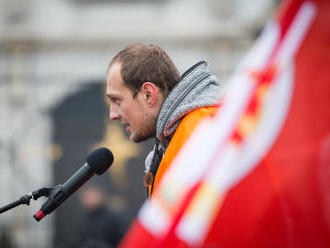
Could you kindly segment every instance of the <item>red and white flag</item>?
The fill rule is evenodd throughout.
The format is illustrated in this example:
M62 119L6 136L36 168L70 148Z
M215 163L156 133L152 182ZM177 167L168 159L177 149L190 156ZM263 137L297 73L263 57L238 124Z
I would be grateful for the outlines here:
M292 247L330 247L330 0L291 0L282 4L275 19L270 21L253 48L240 65L228 83L231 89L216 116L201 123L175 159L151 200L146 201L141 209L135 222L121 244L121 247Z

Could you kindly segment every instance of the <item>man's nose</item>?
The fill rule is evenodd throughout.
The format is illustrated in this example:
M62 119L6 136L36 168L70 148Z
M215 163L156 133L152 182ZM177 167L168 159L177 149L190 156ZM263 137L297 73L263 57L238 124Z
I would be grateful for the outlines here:
M120 118L120 116L116 107L114 106L110 106L110 110L109 115L110 120L116 120Z

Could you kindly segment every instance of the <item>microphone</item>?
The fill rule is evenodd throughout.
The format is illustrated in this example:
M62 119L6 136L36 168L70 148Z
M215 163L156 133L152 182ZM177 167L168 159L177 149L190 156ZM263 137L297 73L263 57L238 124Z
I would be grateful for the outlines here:
M60 205L73 193L78 189L95 174L100 175L107 171L113 162L114 158L112 152L108 149L103 147L96 150L91 153L86 159L86 163L73 175L62 185L59 185L53 188L50 193L48 199L42 206L33 216L37 222L39 221L54 210Z

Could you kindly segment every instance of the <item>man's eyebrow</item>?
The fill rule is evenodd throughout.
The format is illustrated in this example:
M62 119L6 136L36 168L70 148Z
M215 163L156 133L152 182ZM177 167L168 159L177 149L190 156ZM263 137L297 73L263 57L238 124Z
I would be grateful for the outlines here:
M106 95L107 97L111 97L116 96L116 94L112 92L106 91Z
M106 94L109 99L112 100L120 100L120 96L119 96L115 94L108 93Z

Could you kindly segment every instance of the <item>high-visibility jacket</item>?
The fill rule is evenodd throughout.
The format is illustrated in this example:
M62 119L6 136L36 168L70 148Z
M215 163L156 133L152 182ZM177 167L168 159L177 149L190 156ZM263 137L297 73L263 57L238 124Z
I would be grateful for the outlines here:
M208 107L201 107L196 109L189 113L182 119L173 136L168 146L160 163L153 183L153 187L149 185L149 195L152 195L151 189L154 192L157 188L166 171L167 171L171 164L173 160L183 145L190 136L197 125L203 118L208 117L213 117L218 110L218 106L210 106Z

